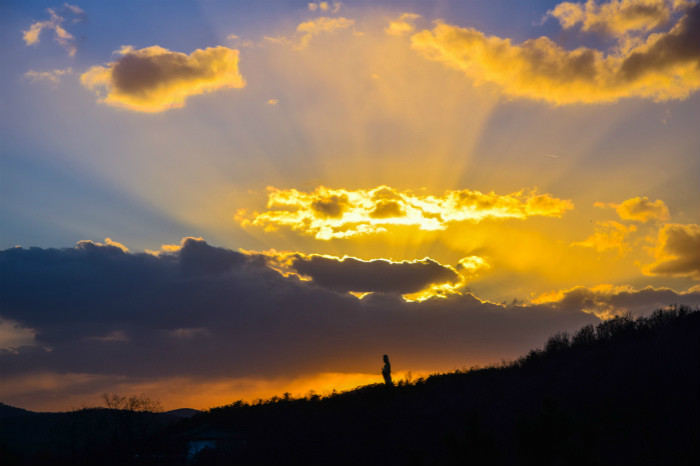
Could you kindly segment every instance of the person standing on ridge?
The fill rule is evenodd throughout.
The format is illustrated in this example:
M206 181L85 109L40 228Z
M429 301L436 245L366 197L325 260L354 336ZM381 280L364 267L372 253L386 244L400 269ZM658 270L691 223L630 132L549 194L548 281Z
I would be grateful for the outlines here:
M390 386L394 386L391 378L391 366L389 360L388 355L384 355L383 357L384 365L381 371L386 385Z

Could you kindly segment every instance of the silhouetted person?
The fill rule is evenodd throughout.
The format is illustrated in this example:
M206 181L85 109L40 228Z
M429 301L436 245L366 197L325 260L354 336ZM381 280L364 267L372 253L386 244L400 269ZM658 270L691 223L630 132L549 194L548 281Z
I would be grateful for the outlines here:
M384 379L386 385L390 386L394 386L391 378L391 366L389 360L388 355L384 355L383 357L384 365L381 372Z

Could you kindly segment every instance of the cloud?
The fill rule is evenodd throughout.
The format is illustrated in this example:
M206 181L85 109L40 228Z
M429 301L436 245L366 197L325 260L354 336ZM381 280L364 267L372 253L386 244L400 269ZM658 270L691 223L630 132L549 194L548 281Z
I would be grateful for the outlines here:
M33 344L35 336L35 333L30 329L26 329L14 322L0 318L0 350L6 350L13 351L13 348Z
M529 192L521 191L505 195L468 190L446 191L443 196L417 195L410 191L400 191L384 186L369 190L358 190L332 189L321 186L308 193L294 189L282 190L268 187L268 212L249 212L243 209L238 211L236 218L245 227L257 226L270 231L283 227L323 240L386 232L392 226L414 226L424 230L445 230L449 223L466 221L477 222L488 219L523 219L533 216L561 217L567 210L573 209L573 203L569 200L558 199L548 194L538 194L535 189Z
M673 12L686 7L685 2L672 2L665 0L614 0L608 3L598 4L593 0L589 0L585 3L564 2L547 12L547 16L555 17L564 29L569 29L580 24L582 30L589 31L602 32L613 35L621 35L633 31L639 31L646 32L665 25L669 22Z
M337 13L340 9L343 3L339 2L333 2L332 7L327 1L317 2L318 3L311 2L307 3L307 6L310 11L321 11L325 12L330 11L333 13Z
M180 251L185 245L194 242L202 242L205 240L200 237L184 237L179 244L162 244L160 250L156 251L146 249L145 252L152 255L156 256L160 256L162 254L176 253Z
M428 258L420 260L395 262L383 259L365 260L347 256L342 258L315 254L305 255L300 253L282 254L271 252L264 255L268 264L285 274L293 273L309 278L316 284L322 287L341 292L373 292L406 294L415 293L435 284L446 284L457 285L463 280L455 269Z
M74 374L81 380L110 379L113 386L140 383L157 383L177 377L187 380L223 377L245 379L297 378L318 373L373 373L381 354L389 354L398 365L409 370L447 370L516 357L543 342L557 331L570 331L599 320L592 313L625 309L648 314L658 305L700 303L700 292L677 293L667 289L570 290L557 296L522 305L500 305L481 300L466 291L410 303L395 293L375 292L360 300L344 291L354 279L369 284L369 277L375 278L374 290L404 291L397 277L404 276L418 287L435 280L454 279L453 271L430 260L405 263L302 258L295 266L306 267L315 279L306 282L293 275L285 276L270 268L264 256L214 247L201 240L186 237L178 248L156 254L126 252L118 246L85 241L66 249L14 248L0 252L0 319L34 334L34 343L0 350L0 369L5 383L0 385L0 398L20 381L38 374ZM41 389L33 384L34 398L46 398L56 387L50 383ZM327 280L322 287L315 280Z
M420 15L412 13L404 13L396 19L390 21L389 26L385 30L386 34L401 36L413 32L415 29L415 20L421 17Z
M595 230L593 234L584 241L572 243L572 246L579 246L593 248L598 252L602 252L611 249L617 249L620 256L624 255L631 249L631 245L627 241L628 236L638 229L633 225L627 226L615 221L598 221L595 225Z
M294 276L325 288L340 292L348 292L362 299L371 293L389 293L400 294L406 301L422 301L437 297L446 297L453 294L459 294L464 290L468 280L474 279L482 272L491 267L484 257L470 256L460 259L455 267L444 265L430 258L418 260L396 262L384 259L365 260L346 256L342 258L330 255L306 254L295 252L279 252L273 249L266 252L244 251L247 255L260 257L268 266L286 277Z
M240 38L238 35L234 34L230 34L225 38L230 41L231 41L238 47L251 47L255 46L255 42L251 40L245 39Z
M62 77L68 75L72 74L73 69L69 67L64 69L56 69L49 71L45 71L41 72L32 70L27 71L24 75L25 78L33 82L47 81L51 83L55 84L59 83Z
M65 3L61 8L49 8L46 10L50 16L49 20L33 22L28 29L22 32L26 46L39 44L41 32L45 30L53 31L53 40L67 51L69 56L74 56L77 50L74 36L64 29L63 25L65 17L58 15L67 13L75 16L73 22L80 22L84 17L84 11L76 6Z
M658 233L658 245L655 251L656 261L642 269L645 274L654 275L685 276L696 279L700 279L700 224L665 224Z
M114 241L110 237L106 238L104 243L88 241L82 241L78 242L78 247L85 247L87 248L95 246L108 246L117 248L125 252L129 252L128 248L121 243Z
M481 301L468 293L409 303L394 293L375 293L363 299L290 276L286 277L269 268L261 258L211 246L202 241L187 239L177 252L159 254L129 253L116 246L87 242L65 249L16 248L0 252L0 316L34 332L36 345L0 352L0 370L7 375L48 370L73 373L116 374L134 377L186 375L279 376L326 371L328 367L341 372L363 371L383 351L390 350L416 365L453 364L480 353L483 357L496 351L518 354L553 331L591 321L583 314L533 310L529 313ZM330 287L350 288L342 283L352 279L350 269L365 271L378 280L373 289L403 290L396 277L408 277L418 287L435 279L455 279L452 271L429 260L410 263L303 261L296 263ZM321 270L334 272L331 278L320 278ZM485 329L500 329L486 338ZM382 277L379 270L384 269L391 275Z
M669 211L665 203L661 200L657 200L652 202L646 197L636 197L628 199L619 204L596 202L594 206L604 208L615 208L620 218L624 220L630 220L642 222L668 220L670 217Z
M78 16L78 18L74 19L73 22L77 22L82 20L83 19L85 14L83 9L77 6L78 5L73 5L66 3L64 3L63 7Z
M318 18L301 23L297 27L297 32L301 35L298 47L296 48L301 49L307 47L312 38L324 33L331 33L338 30L349 28L355 24L354 20L342 17L335 18L327 17L320 17Z
M664 308L670 305L680 305L697 306L700 301L700 291L691 289L680 293L665 287L655 288L650 286L640 289L636 289L629 286L617 286L606 284L588 288L580 286L567 290L555 291L538 295L531 300L532 304L552 306L563 311L569 311L580 310L597 316L602 319L606 319L629 312L635 315L643 315L648 314L650 309Z
M628 48L621 48L608 54L596 49L581 47L571 50L565 50L547 37L527 40L520 44L513 44L510 39L488 36L473 28L463 28L439 22L432 30L421 31L411 36L412 47L429 59L435 60L463 72L477 84L490 83L497 85L506 96L534 99L561 105L566 104L612 102L624 98L647 98L659 101L686 98L700 87L700 58L696 44L700 42L700 6L694 5L666 32L651 34Z
M80 76L82 84L100 96L99 102L135 111L153 113L175 108L184 107L186 99L191 96L214 92L224 89L241 88L246 84L238 69L239 51L222 46L196 50L189 55L171 51L156 45L137 50L127 45L118 51L119 59L104 66L94 66Z
M473 276L477 274L482 271L490 268L490 266L485 259L479 256L468 256L460 259L457 266L457 270L463 275L468 276Z

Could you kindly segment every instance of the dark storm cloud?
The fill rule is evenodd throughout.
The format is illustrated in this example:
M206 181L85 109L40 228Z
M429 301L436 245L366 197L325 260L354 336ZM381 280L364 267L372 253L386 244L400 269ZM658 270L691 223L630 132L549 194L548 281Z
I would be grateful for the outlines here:
M444 299L431 299L421 302L405 302L398 294L376 293L362 300L281 274L267 267L260 257L212 247L200 240L187 239L179 251L155 255L127 252L116 246L82 242L77 247L64 249L15 248L0 252L0 317L36 331L36 345L0 350L0 372L7 377L40 372L81 373L138 377L193 376L264 377L323 372L366 372L375 368L378 355L388 353L410 367L454 368L504 357L514 357L541 343L558 330L572 330L597 320L593 315L584 313L574 300L525 306L504 306L480 301L471 294L454 295ZM677 294L667 291L663 299L676 303ZM380 274L372 272L378 282L384 281Z
M457 272L451 268L430 259L424 259L420 261L414 261L392 262L382 259L366 261L348 257L341 259L313 255L304 257L298 256L293 262L293 266L300 274L310 276L317 285L339 291L374 292L395 293L404 294L417 292L433 284L458 282L460 278Z

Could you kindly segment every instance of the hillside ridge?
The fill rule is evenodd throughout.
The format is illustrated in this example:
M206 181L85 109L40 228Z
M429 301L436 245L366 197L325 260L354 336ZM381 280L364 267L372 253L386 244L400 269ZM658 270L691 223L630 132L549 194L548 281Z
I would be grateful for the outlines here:
M699 464L698 440L700 432L700 311L678 306L635 319L628 315L581 328L572 334L558 333L514 362L427 377L390 386L375 384L324 397L311 394L301 399L286 395L250 404L239 401L182 419L149 413L132 413L109 410L86 410L50 417L53 427L41 429L29 421L35 416L18 417L27 424L0 419L0 453L14 459L6 464L180 464L628 464ZM44 438L44 451L20 448L23 436ZM54 435L60 427L69 426L75 437ZM196 449L206 443L210 448Z

